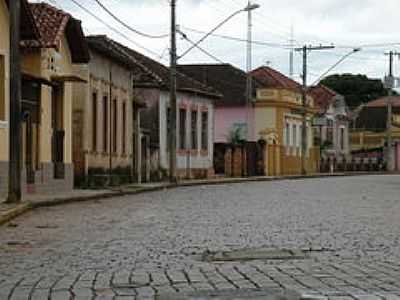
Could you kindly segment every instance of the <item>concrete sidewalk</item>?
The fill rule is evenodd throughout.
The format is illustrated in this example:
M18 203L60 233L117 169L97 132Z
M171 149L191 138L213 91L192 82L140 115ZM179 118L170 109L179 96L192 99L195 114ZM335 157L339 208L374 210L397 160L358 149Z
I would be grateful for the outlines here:
M251 182L262 182L284 180L293 180L332 177L337 176L344 176L389 175L389 173L363 172L354 172L350 173L319 174L305 175L300 175L280 176L270 177L266 176L239 178L226 178L222 177L218 178L199 180L186 180L175 183L164 182L156 183L133 184L102 190L75 190L67 194L51 195L52 194L45 195L35 194L25 197L20 204L6 204L0 198L0 225L4 224L24 213L31 210L42 207L51 206L84 201L88 201L136 194L174 188L183 187L207 185L212 185L229 184Z

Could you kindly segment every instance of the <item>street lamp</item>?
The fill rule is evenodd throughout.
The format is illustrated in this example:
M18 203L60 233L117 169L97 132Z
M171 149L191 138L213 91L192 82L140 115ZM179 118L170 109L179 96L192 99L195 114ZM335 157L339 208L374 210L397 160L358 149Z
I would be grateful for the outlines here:
M250 4L250 0L248 4L246 7L236 11L230 15L221 22L210 31L201 38L183 53L179 56L176 58L180 59L187 55L189 52L195 48L208 37L213 34L216 30L222 26L235 16L243 12L247 12L250 13L251 11L260 7L258 4Z
M260 8L260 5L255 3L251 4L250 0L249 0L247 5L244 9L248 14L248 22L247 45L247 52L246 83L246 111L247 131L246 133L248 141L253 135L253 127L250 121L250 111L252 92L252 80L250 72L252 71L252 17L251 12L256 9Z

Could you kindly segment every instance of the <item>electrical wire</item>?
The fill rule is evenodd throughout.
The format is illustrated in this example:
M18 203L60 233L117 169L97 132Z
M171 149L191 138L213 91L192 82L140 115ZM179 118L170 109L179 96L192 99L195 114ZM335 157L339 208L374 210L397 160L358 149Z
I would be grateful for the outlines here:
M150 53L156 57L160 57L161 56L157 53L141 45L135 41L133 40L125 34L108 24L103 20L99 17L97 16L88 9L81 4L76 0L69 0L72 2L88 14L115 33L121 36L139 48L146 51Z
M186 34L179 30L176 31L182 36L183 40L184 39L189 42L189 43L193 45L202 52L211 58L218 62L222 64L226 63L225 62L221 60L212 54L202 48L198 45L196 45L196 43L190 39L188 37Z
M119 18L113 13L99 0L93 0L105 11L115 20L123 26L129 30L135 33L144 37L157 39L160 38L165 38L169 36L169 34L157 35L153 35L145 33L142 32L133 28L127 24Z
M254 40L250 42L255 45L265 46L275 48L289 49L290 45L266 42ZM227 35L217 34L214 33L209 35L212 36L220 38L234 41L247 43L248 41L245 39L237 37L235 37ZM191 28L184 26L180 26L186 30L196 33L202 34L206 34L207 32L200 30Z

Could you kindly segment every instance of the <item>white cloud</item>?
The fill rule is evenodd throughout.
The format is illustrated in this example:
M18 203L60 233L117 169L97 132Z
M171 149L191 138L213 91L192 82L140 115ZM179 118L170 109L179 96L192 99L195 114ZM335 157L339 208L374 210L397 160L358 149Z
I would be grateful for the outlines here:
M298 45L326 43L330 44L355 46L363 44L377 43L400 42L397 31L398 13L400 6L399 0L309 0L305 1L291 0L256 0L261 6L253 15L253 27L254 39L274 43L288 44L291 23L295 29L295 38ZM169 1L165 0L103 0L104 4L124 21L136 29L153 34L165 33L169 31ZM178 23L183 26L208 31L233 12L247 4L247 0L177 0ZM367 48L347 60L334 71L341 72L363 73L375 77L382 77L386 74L387 64L383 52L391 47L381 48ZM245 68L245 43L229 41L210 36L202 45L205 49L224 61ZM144 38L128 31L114 21L92 0L77 0L106 22L129 36L138 43L159 54L164 53L164 63L168 63L168 56L165 50L170 39L157 40ZM112 32L103 25L86 14L69 0L56 0L63 8L82 20L86 31L91 34L105 34L149 55L122 37ZM253 50L254 67L271 60L271 65L285 73L289 70L288 62L289 58L288 50L254 45ZM341 55L347 53L350 49L339 48L322 53L316 52L310 54L310 82L339 59ZM244 13L235 17L217 31L218 33L246 38L247 17ZM184 62L208 62L213 61L196 49L181 61ZM295 54L295 72L300 75L301 55ZM191 45L179 39L178 46L179 53ZM202 36L186 30L189 37L194 40Z

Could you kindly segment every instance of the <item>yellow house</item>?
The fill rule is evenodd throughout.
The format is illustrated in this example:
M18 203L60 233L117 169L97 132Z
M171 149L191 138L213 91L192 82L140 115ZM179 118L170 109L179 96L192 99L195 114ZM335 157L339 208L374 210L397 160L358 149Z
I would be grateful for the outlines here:
M29 7L39 32L39 44L31 41L24 44L22 52L22 107L24 119L22 131L23 151L22 150L23 167L22 174L23 192L32 193L40 193L61 192L73 189L72 134L72 119L73 85L83 81L77 74L80 65L89 63L89 54L82 30L80 21L73 18L68 14L45 3L31 4Z
M74 90L73 117L74 118L73 157L77 184L90 184L92 178L107 179L104 175L111 171L114 180L121 182L134 180L139 171L140 160L139 117L139 111L141 104L134 98L133 77L142 71L141 67L118 46L114 41L103 35L91 36L86 37L91 59L87 67L81 72L88 82L76 86Z
M301 86L296 82L277 71L269 67L261 67L251 72L252 76L262 87L257 90L257 95L254 105L254 124L256 139L266 141L266 154L264 160L265 174L268 176L301 174L301 170L302 150L301 152L302 138L302 108ZM307 125L307 144L306 163L306 169L308 173L314 173L318 171L319 155L319 149L313 147L312 118L316 111L314 107L313 97L307 96L307 107L306 111Z
M0 0L0 197L6 193L8 181L7 182L8 170L9 139L8 132L9 108L9 43L9 24L8 9L4 0Z
M9 17L8 5L9 1L0 0L0 198L4 198L6 196L8 188L8 176L9 154L9 121L10 99L10 92L9 88L10 84L10 78L9 74L10 70L9 57L10 52ZM38 35L30 9L27 1L23 0L21 3L21 21L20 25L21 45L32 44L30 45L37 44Z

